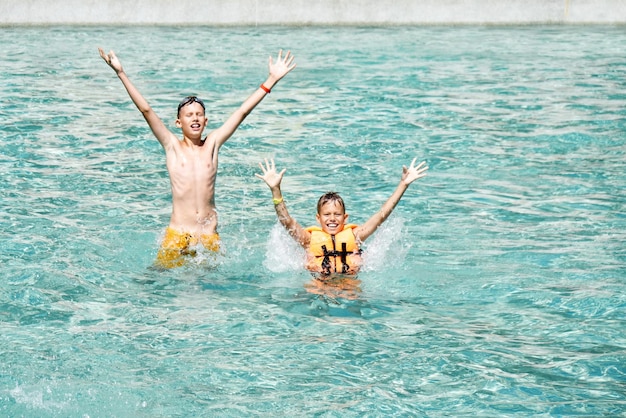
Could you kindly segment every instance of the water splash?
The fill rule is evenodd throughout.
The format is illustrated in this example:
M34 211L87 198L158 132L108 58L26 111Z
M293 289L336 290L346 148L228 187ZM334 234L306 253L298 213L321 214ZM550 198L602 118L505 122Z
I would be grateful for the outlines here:
M363 256L363 265L361 271L385 271L390 264L399 265L403 264L407 253L412 246L411 242L407 242L404 232L404 220L398 217L391 216L386 223L382 225L366 244Z
M300 247L288 233L281 224L277 223L271 229L266 248L265 258L263 262L264 267L270 271L276 273L296 271L304 268L306 255L304 250Z

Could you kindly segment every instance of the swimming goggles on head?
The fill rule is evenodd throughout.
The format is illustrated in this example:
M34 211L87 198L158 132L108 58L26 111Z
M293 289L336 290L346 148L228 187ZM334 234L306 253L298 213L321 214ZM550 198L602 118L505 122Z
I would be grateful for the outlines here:
M181 108L187 105L194 103L194 102L200 104L202 107L204 111L205 109L206 111L204 102L202 100L195 96L187 96L179 103L177 111L177 114L181 114L180 113Z

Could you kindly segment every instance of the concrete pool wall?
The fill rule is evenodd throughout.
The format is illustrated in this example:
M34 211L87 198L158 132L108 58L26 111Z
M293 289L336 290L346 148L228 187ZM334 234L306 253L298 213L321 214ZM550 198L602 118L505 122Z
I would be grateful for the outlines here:
M626 24L626 0L133 0L0 0L0 25L52 25L56 24L87 25L117 24L208 25L393 25L442 24Z

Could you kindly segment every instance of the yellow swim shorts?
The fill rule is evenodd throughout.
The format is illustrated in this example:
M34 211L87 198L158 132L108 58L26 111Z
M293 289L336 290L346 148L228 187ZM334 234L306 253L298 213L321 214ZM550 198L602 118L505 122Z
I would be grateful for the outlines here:
M157 254L156 264L160 267L165 268L170 268L179 267L184 264L186 255L192 257L196 255L196 249L190 248L202 244L208 251L218 252L220 248L220 239L218 233L210 234L204 234L196 236L189 233L175 230L169 227L166 230L165 235L160 248Z

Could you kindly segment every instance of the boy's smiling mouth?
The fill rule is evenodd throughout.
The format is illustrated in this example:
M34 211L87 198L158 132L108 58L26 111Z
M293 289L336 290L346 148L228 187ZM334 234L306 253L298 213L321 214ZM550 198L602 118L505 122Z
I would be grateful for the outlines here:
M339 226L339 224L337 223L326 223L326 230L329 232L333 232L337 230Z

